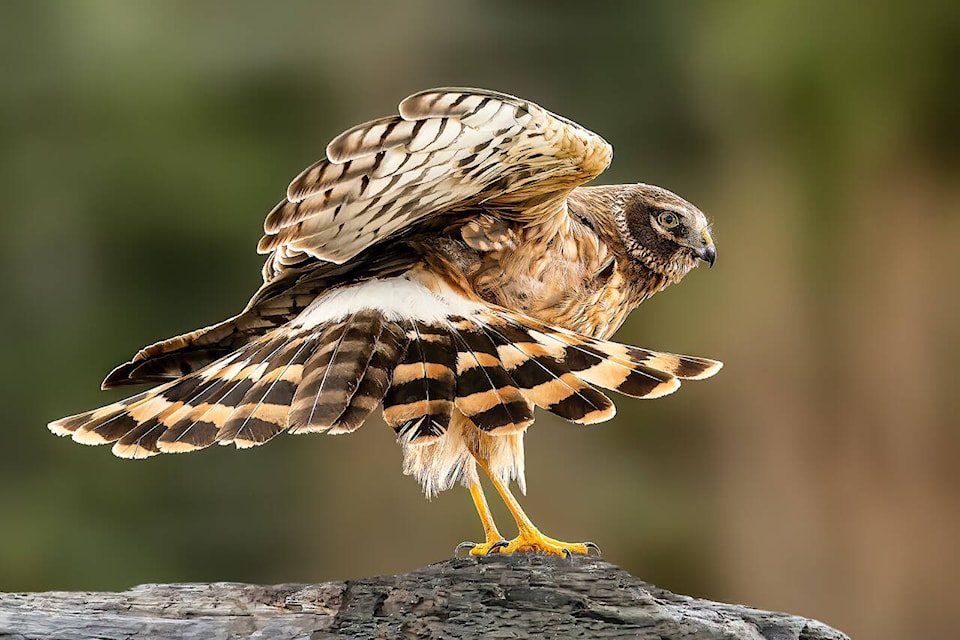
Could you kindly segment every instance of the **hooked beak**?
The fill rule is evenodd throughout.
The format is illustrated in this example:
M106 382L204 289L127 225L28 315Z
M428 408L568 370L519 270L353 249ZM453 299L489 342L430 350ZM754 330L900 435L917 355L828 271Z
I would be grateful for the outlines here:
M695 250L695 253L699 259L708 263L711 268L714 264L716 259L716 250L714 245L712 244L705 247Z
M705 230L701 234L701 238L704 245L693 250L695 254L699 259L708 263L712 269L716 259L716 249L711 237L709 231Z

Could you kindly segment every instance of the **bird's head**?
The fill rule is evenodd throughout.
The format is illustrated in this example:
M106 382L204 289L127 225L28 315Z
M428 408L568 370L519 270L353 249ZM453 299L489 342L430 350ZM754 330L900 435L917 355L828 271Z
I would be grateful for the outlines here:
M716 250L710 232L709 224L704 214L695 206L671 192L656 186L637 184L630 191L617 214L617 221L627 249L637 260L652 270L677 280L683 276L701 260L713 265L716 259Z

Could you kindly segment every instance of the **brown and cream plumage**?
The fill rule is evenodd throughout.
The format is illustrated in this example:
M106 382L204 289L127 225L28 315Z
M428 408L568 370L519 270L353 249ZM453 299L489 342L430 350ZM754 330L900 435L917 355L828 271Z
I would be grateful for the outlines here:
M613 150L601 137L528 101L495 92L471 89L432 89L402 101L398 114L346 130L328 145L325 158L302 172L267 218L258 250L269 254L263 269L264 283L240 314L216 325L146 347L106 377L103 388L144 383L160 385L113 405L50 423L50 430L85 444L112 444L115 455L132 458L201 449L217 442L243 448L261 444L283 432L351 433L379 406L403 449L404 472L415 476L429 495L461 482L470 489L486 532L486 542L472 546L471 553L535 550L561 554L587 551L589 544L558 542L539 533L520 508L507 485L512 479L524 488L523 433L533 422L535 405L573 422L587 424L611 419L615 406L597 387L641 398L655 398L677 390L681 380L708 378L722 366L714 360L651 351L607 341L634 307L683 276L701 260L713 263L716 254L705 217L696 207L666 190L644 184L583 187L609 165ZM520 536L506 542L495 527L478 480L477 466L486 472L517 520Z

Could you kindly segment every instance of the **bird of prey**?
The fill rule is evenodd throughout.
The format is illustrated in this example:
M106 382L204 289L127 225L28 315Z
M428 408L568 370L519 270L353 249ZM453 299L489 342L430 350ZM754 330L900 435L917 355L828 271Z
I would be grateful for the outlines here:
M589 424L612 419L615 405L597 387L640 398L656 398L677 390L681 380L709 378L723 366L717 361L648 350L608 341L630 311L704 261L712 265L717 256L707 219L697 207L665 189L644 184L585 187L611 163L612 147L600 136L527 100L488 90L444 88L419 92L400 102L398 114L351 127L328 144L325 157L293 179L285 198L267 215L258 251L268 255L262 271L264 283L239 314L220 323L150 345L107 375L102 388L145 383L159 385L109 406L50 423L52 432L92 445L112 443L115 455L132 458L202 449L216 443L244 448L262 444L282 432L343 434L357 430L379 405L401 448L404 473L415 477L429 496L460 483L470 491L486 535L483 543L463 543L471 554L535 551L567 556L596 548L592 543L566 543L543 535L525 514L508 486L512 480L525 492L523 437L537 406L575 423ZM496 527L480 485L478 469L487 475L516 520L520 535L507 541Z

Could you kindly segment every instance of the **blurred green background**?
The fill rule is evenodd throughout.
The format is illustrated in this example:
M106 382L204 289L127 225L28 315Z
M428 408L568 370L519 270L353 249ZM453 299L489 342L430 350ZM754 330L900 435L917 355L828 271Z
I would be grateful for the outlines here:
M220 449L131 463L48 434L45 422L122 397L97 390L103 375L146 343L219 320L240 309L259 282L261 222L294 175L321 155L327 140L354 123L390 113L405 95L434 85L482 86L525 96L604 135L617 150L604 182L651 182L674 190L700 206L713 219L720 260L640 308L618 335L625 342L725 360L720 376L653 403L621 399L614 422L586 429L541 416L527 438L528 512L546 533L564 539L597 541L611 561L670 590L818 617L858 638L958 637L960 400L954 373L960 360L960 180L960 4L943 2L423 2L6 2L0 5L0 181L3 243L0 486L0 590L119 589L150 581L319 581L409 570L450 556L455 544L481 535L468 494L459 487L427 503L414 480L400 476L400 452L379 420L348 437L284 436L253 452ZM511 520L495 505L504 531Z

